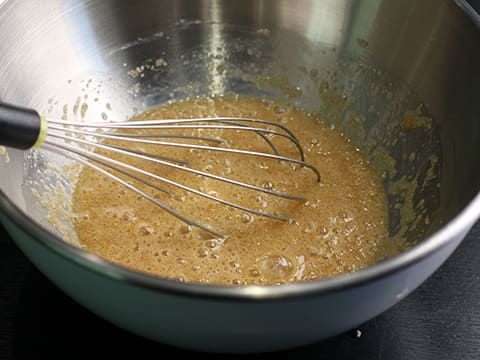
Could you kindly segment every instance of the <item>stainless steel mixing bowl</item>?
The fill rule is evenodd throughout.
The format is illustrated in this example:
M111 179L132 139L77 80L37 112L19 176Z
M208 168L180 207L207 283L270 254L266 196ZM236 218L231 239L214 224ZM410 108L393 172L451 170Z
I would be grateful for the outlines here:
M54 185L68 200L73 180L57 171L67 160L44 153L8 150L6 155L0 155L0 219L16 243L41 271L73 298L97 314L123 328L161 342L191 349L224 352L272 351L311 343L347 330L379 314L409 294L442 264L480 216L480 169L477 158L480 153L480 30L478 17L461 0L313 0L142 0L136 1L0 0L0 100L36 108L51 116L96 120L103 118L122 120L146 107L174 98L207 94L235 93L279 98L321 115L359 144L382 173L389 198L391 241L403 241L405 251L369 268L350 274L315 282L271 287L222 287L182 283L141 274L107 262L78 248L68 220L68 201L58 203L54 212L41 206Z

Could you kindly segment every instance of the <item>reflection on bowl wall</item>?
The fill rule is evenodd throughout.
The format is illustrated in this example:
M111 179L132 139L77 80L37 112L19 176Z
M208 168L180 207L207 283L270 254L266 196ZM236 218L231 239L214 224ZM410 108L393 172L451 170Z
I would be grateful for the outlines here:
M67 119L123 121L138 111L171 99L202 95L239 94L277 98L315 113L349 136L366 154L383 177L389 200L390 237L404 252L358 273L309 283L271 287L227 287L186 284L140 274L109 263L75 246L75 236L59 239L73 233L67 217L68 205L52 214L38 200L48 197L48 185L62 183L67 199L75 182L54 170L69 162L64 158L40 151L25 153L12 150L0 157L0 186L1 220L21 249L55 283L83 305L117 325L157 341L193 349L227 352L271 351L310 343L356 326L395 304L422 283L450 254L480 215L480 171L476 165L480 132L480 104L474 101L480 82L478 41L480 30L463 9L461 1L328 0L310 1L136 1L10 1L0 2L0 100L36 108L51 117L63 117Z

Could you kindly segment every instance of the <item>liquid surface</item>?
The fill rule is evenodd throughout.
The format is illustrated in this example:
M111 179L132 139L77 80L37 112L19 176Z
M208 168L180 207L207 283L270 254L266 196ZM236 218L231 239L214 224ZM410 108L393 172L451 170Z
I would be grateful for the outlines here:
M75 227L80 242L86 249L108 260L136 270L184 281L213 284L236 285L258 284L267 285L319 279L364 268L378 260L387 232L387 214L385 194L380 179L356 147L340 134L301 110L269 100L254 99L233 97L203 98L170 103L143 113L138 119L183 118L216 116L249 117L276 121L288 127L297 137L304 148L306 160L321 172L320 182L311 170L293 163L212 151L183 149L161 146L141 145L134 148L190 161L188 167L306 198L307 202L297 202L226 184L201 176L170 169L158 164L134 163L159 175L216 196L260 210L290 216L294 221L272 220L210 201L167 185L161 186L173 191L174 195L149 190L131 179L133 184L179 211L227 235L224 239L187 225L125 187L89 168L83 169L74 194ZM251 131L187 130L192 134L225 139L228 146L253 151L271 151L264 139ZM285 156L298 157L298 149L290 142L276 136L270 138ZM215 146L208 142L194 143ZM133 144L120 144L125 147Z

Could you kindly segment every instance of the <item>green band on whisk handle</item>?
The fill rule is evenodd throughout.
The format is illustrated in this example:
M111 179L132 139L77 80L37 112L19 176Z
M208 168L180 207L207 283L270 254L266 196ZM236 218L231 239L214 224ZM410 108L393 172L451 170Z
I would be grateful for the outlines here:
M19 149L28 149L34 146L39 146L38 142L43 142L46 135L46 120L41 117L35 110L24 108L9 104L0 103L0 145L2 145Z

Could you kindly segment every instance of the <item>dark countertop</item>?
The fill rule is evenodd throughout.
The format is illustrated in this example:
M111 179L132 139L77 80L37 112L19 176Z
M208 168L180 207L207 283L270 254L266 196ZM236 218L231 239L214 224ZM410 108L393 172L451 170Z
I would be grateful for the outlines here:
M417 360L480 359L480 235L480 222L475 226L456 251L435 274L413 293L391 309L360 327L361 336L357 337L357 330L305 347L283 352L261 355L267 359L291 358L332 359L410 359ZM152 342L123 331L92 314L65 295L32 266L0 226L0 359L30 359L34 358L57 359L71 359L109 357L120 355L140 358L154 355L158 357L170 357L183 355L219 359L225 356L195 353L180 350ZM230 356L234 358L252 358L247 356Z

